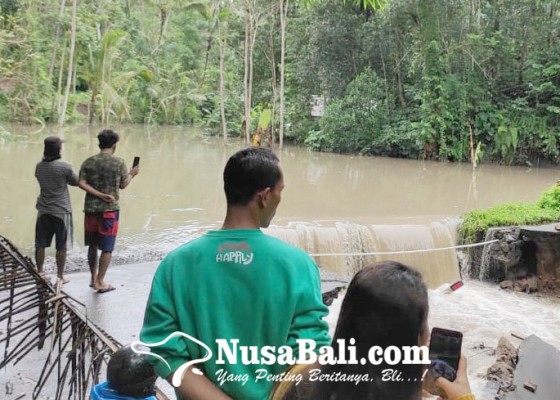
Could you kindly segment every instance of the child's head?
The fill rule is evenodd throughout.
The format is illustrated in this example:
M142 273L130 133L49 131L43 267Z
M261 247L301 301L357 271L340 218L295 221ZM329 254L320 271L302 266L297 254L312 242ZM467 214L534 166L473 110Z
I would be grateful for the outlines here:
M112 356L108 364L107 373L107 379L109 387L117 392L121 395L138 398L143 398L154 395L155 391L155 383L157 376L152 366L146 359L145 355L134 352L130 346L125 346L116 351Z

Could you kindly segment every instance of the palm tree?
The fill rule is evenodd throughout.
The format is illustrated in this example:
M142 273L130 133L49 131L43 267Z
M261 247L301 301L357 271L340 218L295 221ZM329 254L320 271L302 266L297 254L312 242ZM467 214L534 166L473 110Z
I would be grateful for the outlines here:
M102 123L107 123L110 115L116 109L120 119L129 117L128 106L126 97L119 93L124 89L127 94L129 86L125 88L125 85L132 79L138 76L146 80L152 80L152 73L147 68L142 67L134 71L129 71L117 73L113 72L114 61L119 57L119 47L126 35L125 31L119 30L109 30L105 32L101 41L101 47L98 52L94 54L90 48L90 62L89 69L85 74L91 91L91 95L89 111L89 123L92 123L95 115L98 97L101 99L101 117Z

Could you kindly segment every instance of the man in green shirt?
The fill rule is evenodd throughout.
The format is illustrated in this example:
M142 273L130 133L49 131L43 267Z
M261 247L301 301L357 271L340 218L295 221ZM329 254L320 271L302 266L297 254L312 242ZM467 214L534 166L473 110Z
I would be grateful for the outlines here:
M154 277L140 338L159 357L153 357L156 373L174 383L179 398L216 400L223 399L266 400L275 384L271 378L280 376L289 366L280 362L278 358L265 356L266 351L273 352L284 346L298 356L299 342L304 339L314 343L317 349L330 344L327 323L322 319L329 311L322 301L319 272L316 264L304 251L263 233L260 228L268 227L280 202L284 183L277 157L267 148L249 148L238 152L229 159L224 170L224 186L227 202L227 212L221 230L213 231L174 250L161 263ZM191 365L183 375L181 366L192 360L204 372L203 376Z

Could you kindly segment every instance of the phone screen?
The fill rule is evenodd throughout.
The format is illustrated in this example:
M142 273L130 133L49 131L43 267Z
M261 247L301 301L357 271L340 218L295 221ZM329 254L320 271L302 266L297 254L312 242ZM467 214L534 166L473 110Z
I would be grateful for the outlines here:
M430 346L430 356L431 364L430 368L434 370L437 374L451 381L455 381L461 352L462 340L462 333L457 331L449 330L438 328L433 328L431 333Z
M134 158L133 164L132 166L133 168L139 165L140 159L141 158L137 156L135 157Z

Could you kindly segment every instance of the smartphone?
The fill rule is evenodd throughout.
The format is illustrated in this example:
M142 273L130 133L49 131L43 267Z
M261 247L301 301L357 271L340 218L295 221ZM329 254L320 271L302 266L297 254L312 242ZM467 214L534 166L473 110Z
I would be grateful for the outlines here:
M429 355L431 362L430 369L438 375L443 377L451 381L455 381L461 353L462 339L462 333L458 331L450 330L439 328L432 328L429 350Z
M140 157L139 156L135 156L133 162L132 168L133 166L133 168L138 166L140 161Z

